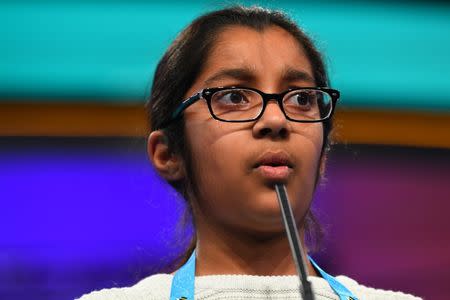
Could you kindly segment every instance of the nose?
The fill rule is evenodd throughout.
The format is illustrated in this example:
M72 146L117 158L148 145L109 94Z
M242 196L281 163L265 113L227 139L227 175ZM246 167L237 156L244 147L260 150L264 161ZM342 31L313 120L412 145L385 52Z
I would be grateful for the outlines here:
M264 137L279 138L286 138L289 132L288 127L288 121L276 100L270 100L267 104L265 109L262 115L255 123L253 127L253 132L255 136L260 138Z

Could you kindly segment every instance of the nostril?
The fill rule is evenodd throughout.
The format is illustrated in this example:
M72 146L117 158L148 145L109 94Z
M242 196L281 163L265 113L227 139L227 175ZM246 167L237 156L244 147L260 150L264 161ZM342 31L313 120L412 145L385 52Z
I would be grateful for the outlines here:
M260 135L263 136L265 136L269 134L271 133L269 132L273 131L269 128L265 127L266 128L262 128L260 131Z
M279 132L279 136L283 138L286 138L288 134L288 130L284 127L282 128L281 128Z
M276 131L268 127L266 127L261 129L260 128L259 133L260 137L264 137L269 135L273 136L277 136L282 138L286 138L288 135L288 130L284 127Z

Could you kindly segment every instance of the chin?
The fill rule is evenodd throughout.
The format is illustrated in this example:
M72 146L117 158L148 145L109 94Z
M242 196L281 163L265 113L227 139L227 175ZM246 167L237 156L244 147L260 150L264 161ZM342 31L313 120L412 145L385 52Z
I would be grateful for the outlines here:
M277 238L281 236L284 237L286 236L285 229L282 221L280 216L280 220L277 222L262 224L255 226L257 224L245 224L240 230L241 232L246 231L244 232L253 239L260 240L262 241Z
M243 219L247 225L247 226L252 228L257 231L264 232L269 232L274 233L280 231L284 231L284 227L281 213L279 204L275 192L272 192L271 194L264 197L260 197L252 203L252 207L248 207L248 209Z
M252 207L248 208L252 213L248 218L257 224L260 224L261 228L268 228L276 231L281 227L284 231L284 227L278 199L274 188L270 187L264 192L255 197L252 203ZM288 191L290 201L295 218L299 223L306 216L310 201L303 202L299 199L310 199L311 196L305 195L298 196L299 190L294 193ZM296 193L297 197L291 195Z

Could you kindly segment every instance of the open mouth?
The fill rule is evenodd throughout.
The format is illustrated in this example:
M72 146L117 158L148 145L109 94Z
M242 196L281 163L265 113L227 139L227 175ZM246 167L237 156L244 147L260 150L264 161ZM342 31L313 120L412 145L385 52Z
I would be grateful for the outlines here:
M263 166L276 167L285 167L292 168L292 165L286 162L270 162L266 163L262 163L255 166L258 167Z
M259 174L265 179L272 181L286 181L290 175L294 166L289 156L284 152L267 152L260 156L254 166L254 167Z
M289 155L283 151L284 152L267 152L262 155L257 159L255 164L254 167L257 168L261 166L279 167L284 166L288 167L289 168L293 168L293 164L291 159Z

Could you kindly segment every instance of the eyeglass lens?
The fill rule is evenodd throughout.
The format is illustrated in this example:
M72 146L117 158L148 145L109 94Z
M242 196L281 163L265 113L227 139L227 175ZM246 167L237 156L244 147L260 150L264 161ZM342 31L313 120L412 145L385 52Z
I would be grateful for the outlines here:
M236 121L251 120L258 117L262 110L264 101L262 95L255 91L246 89L227 89L218 91L211 96L211 107L214 115L220 119L228 121ZM329 94L320 90L306 89L296 90L287 93L283 98L283 108L287 116L293 120L306 121L322 120L330 115L332 107L332 100Z

